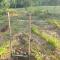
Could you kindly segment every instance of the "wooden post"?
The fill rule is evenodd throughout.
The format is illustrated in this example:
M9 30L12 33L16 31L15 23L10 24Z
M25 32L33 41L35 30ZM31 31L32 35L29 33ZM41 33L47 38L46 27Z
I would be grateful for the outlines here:
M11 29L10 17L9 12L8 13L8 19L9 27L10 39L10 53L12 53L12 48L11 43L12 36L11 32L12 34ZM10 56L10 58L11 58L11 57Z
M29 15L29 60L30 60L30 56L31 50L31 42L30 44L31 40L30 42L31 38L31 21L32 17L31 16L31 12Z
M11 28L10 17L9 12L8 11L8 15L9 27L10 37L11 35Z

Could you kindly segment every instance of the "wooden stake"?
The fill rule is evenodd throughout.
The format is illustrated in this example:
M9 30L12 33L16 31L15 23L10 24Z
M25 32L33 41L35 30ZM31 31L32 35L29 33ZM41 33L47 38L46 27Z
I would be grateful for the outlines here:
M9 27L10 39L10 53L12 53L12 48L11 43L12 36L11 32L12 34L11 29L10 17L9 12L8 11L8 19Z
M30 27L29 32L29 60L30 60L30 56L31 50L31 42L30 44L31 40L30 42L31 38L31 18L32 20L31 16L31 12L29 15L29 29Z

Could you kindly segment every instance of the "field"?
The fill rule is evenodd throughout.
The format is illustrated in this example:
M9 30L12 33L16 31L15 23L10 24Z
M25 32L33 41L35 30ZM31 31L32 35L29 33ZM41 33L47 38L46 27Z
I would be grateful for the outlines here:
M22 58L24 59L20 58L21 57L17 58L22 60L26 59L25 60L31 59L29 60L60 60L60 6L36 6L36 7L20 8L13 9L9 9L10 17L11 34L10 36L10 32L9 27L9 22L7 14L5 16L5 14L0 16L0 59L4 59L2 60L7 59L5 60L9 59L8 60L10 59L15 60L15 59L17 60L16 57L16 55L23 54L21 55L26 56L27 54L27 58ZM12 53L12 57L10 56Z

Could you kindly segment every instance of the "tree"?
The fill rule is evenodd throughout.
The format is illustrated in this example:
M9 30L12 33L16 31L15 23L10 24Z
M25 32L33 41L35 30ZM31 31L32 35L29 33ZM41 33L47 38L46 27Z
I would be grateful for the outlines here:
M10 0L3 0L2 2L3 4L4 9L5 8L9 8L10 6Z
M0 0L1 3L3 1L1 0Z
M2 3L1 5L2 0L0 0L0 8L2 7Z
M16 8L17 6L17 0L10 0L10 8Z

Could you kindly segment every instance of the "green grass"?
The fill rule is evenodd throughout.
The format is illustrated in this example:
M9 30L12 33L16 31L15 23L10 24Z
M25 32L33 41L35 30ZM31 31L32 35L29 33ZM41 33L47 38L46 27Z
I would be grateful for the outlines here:
M41 17L44 18L44 16L46 16L46 14L50 13L50 14L59 14L60 13L60 7L59 6L35 6L35 7L27 7L27 8L15 8L15 9L8 9L9 12L16 12L19 16L20 19L25 19L26 20L27 19L28 20L27 16L25 14L28 14L30 13L36 17L33 17L33 18L36 18L37 17L39 20ZM7 20L7 17L5 15L3 15L0 17L0 20L4 19L3 20ZM16 17L13 17L14 21L15 19L14 18L16 18L17 21L18 17L17 18ZM2 10L3 10L3 9ZM36 16L35 15L36 15ZM57 16L58 16L58 15ZM40 18L39 18L40 17Z
M40 51L40 47L34 42L31 42L31 50L33 53L32 54L36 59L37 60L43 60L43 59L42 55Z
M47 21L48 23L53 25L57 27L58 28L60 28L60 20L55 19L51 19Z
M54 47L60 49L60 39L59 41L56 37L50 36L46 33L41 31L42 30L38 29L38 27L34 25L33 27L32 25L32 33L33 33L37 35L46 41Z
M57 13L59 14L60 12L60 6L34 6L36 7L32 6L34 7L27 7L26 10L28 11L32 11L36 9L38 9L44 11L48 10L49 14L50 13L58 14ZM19 8L17 9L18 8L12 10L16 10L17 12L21 11L25 11L25 8Z
M3 41L5 42L1 43L0 50L0 55L4 54L6 52L6 48L9 47L9 41Z

